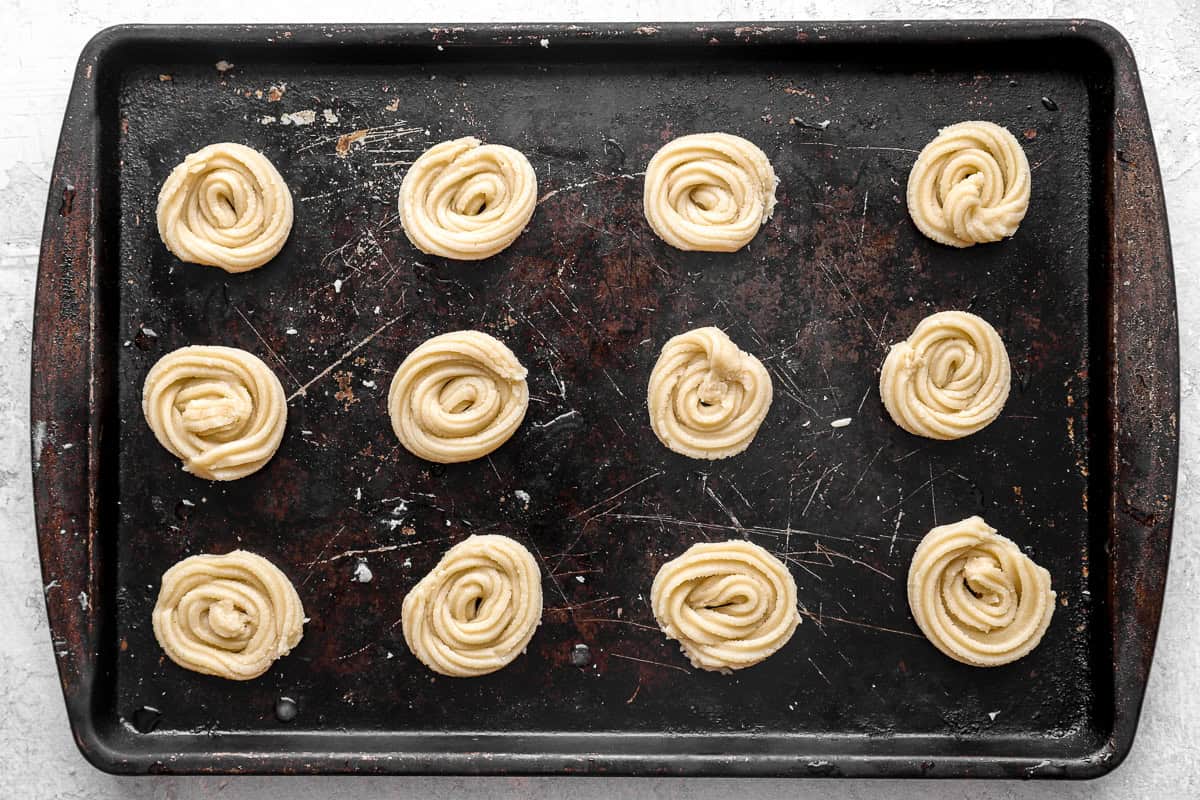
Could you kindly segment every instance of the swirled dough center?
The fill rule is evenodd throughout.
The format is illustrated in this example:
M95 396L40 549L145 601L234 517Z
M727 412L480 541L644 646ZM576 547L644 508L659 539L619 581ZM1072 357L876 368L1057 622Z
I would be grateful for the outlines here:
M943 440L960 438L979 431L998 417L1010 393L1011 367L1004 345L994 328L982 318L967 312L947 311L933 314L921 321L908 339L892 346L882 367L880 378L880 395L887 410L896 424L912 434Z
M189 557L166 570L152 617L155 638L171 660L185 669L234 680L250 680L264 673L274 661L294 648L302 638L304 613L301 601L289 579L270 561L248 551L237 550L224 555L201 555Z
M921 541L911 561L907 583L909 605L919 628L936 647L951 658L967 664L984 667L1007 664L1028 654L1041 640L1050 623L1056 597L1048 571L1034 563L1011 540L999 535L977 515L959 522L934 528Z
M542 611L541 573L531 553L519 543L503 535L474 535L452 547L429 574L422 578L402 602L403 633L408 646L422 663L441 674L453 677L471 677L489 674L509 664L524 650L540 622Z
M213 346L188 346L164 355L148 373L143 387L142 406L146 421L161 445L183 461L183 470L210 480L234 480L260 470L278 449L286 425L287 409L282 386L272 371L255 355L236 348Z
M650 377L648 389L648 407L652 429L663 444L675 452L696 459L721 459L741 453L748 447L769 410L773 394L771 378L757 357L742 351L717 327L704 327L673 337L664 346Z
M495 255L509 246L529 223L536 206L537 187L536 176L527 158L517 150L503 145L485 145L472 136L436 144L417 159L403 179L399 196L399 212L404 231L413 245L425 253L458 260L480 260Z
M1016 139L1008 130L991 122L971 121L945 127L921 152L910 173L907 189L907 202L911 217L923 234L940 243L956 247L968 247L977 243L994 242L1014 235L1028 208L1030 196L1031 172L1025 153Z
M647 221L658 236L672 246L682 250L733 252L748 244L773 213L778 179L764 152L749 140L723 133L689 134L673 140L657 151L647 167L644 190L644 211Z
M655 577L651 591L652 610L660 627L669 638L679 641L683 652L698 669L728 671L751 666L765 659L786 644L800 623L795 582L787 568L768 551L747 540L695 544L677 558L664 564Z
M395 374L388 394L388 407L394 431L405 448L418 457L440 463L455 463L483 457L507 441L523 421L529 402L526 371L509 348L494 337L477 331L457 331L433 337L414 350L402 363Z
M157 223L160 236L167 247L176 257L186 262L219 267L233 274L259 268L277 255L289 236L293 223L293 202L291 194L279 172L262 154L242 145L228 142L210 145L190 155L171 172L158 194Z

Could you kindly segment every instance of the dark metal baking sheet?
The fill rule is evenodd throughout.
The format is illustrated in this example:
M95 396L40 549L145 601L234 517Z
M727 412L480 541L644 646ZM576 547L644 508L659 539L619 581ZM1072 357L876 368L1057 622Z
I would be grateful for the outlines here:
M32 424L38 530L55 648L75 737L91 762L114 772L415 772L1088 777L1112 769L1130 748L1153 646L1169 547L1176 456L1177 354L1173 280L1158 170L1133 58L1121 36L1099 22L383 27L124 27L101 32L81 56L55 166L40 267L34 345ZM933 525L978 512L1050 569L1061 603L1042 646L1015 665L983 671L948 661L918 635L905 606L904 575L916 540ZM470 680L436 679L407 652L398 626L400 598L454 540L484 530L512 535L537 553L545 573L546 617L525 655L496 675ZM696 672L656 630L645 596L657 566L695 541L745 535L790 559L806 620L789 645L763 664L730 677ZM310 618L302 644L258 681L233 683L185 672L161 657L148 621L162 571L183 556L240 547L266 555L294 578ZM195 342L243 346L273 365L290 394L288 431L278 455L259 474L230 484L209 484L182 473L145 427L138 402L145 371L166 351ZM529 366L533 404L520 432L487 460L448 467L422 463L395 444L383 398L394 367L425 336L463 326L494 332ZM260 148L280 169L296 197L296 227L270 266L238 277L174 261L157 239L153 207L161 180L189 151L226 139ZM529 229L504 253L483 263L450 263L415 252L398 226L394 200L407 163L432 142L468 134L521 148L537 170L541 199ZM874 387L885 348L934 309L972 309L998 326L1014 362L1014 389L1001 420L969 439L945 444L910 437L887 420ZM681 134L711 129L745 135L765 149L781 179L776 215L747 249L733 255L676 252L652 236L642 220L640 172L657 146ZM644 414L644 385L658 349L671 334L717 324L769 365L777 390L772 412L746 455L710 464L674 457L654 440ZM940 126L971 117L997 120L1019 135L1035 169L1031 210L1014 240L960 252L918 235L902 202L908 166ZM293 698L299 714L285 723L274 713L280 697ZM375 580L351 582L358 557L367 558Z

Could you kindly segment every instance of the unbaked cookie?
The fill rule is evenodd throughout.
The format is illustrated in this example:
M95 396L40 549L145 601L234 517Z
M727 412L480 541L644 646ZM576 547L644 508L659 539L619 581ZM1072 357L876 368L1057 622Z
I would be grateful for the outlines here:
M196 555L174 564L164 575L152 619L155 638L171 660L185 669L233 680L249 680L265 673L275 660L289 653L303 637L304 611L300 599L288 577L267 559L247 551L237 550L224 555Z
M944 440L961 438L981 430L998 417L1010 393L1011 367L1004 345L995 329L982 318L968 312L946 311L933 314L921 321L908 339L892 346L882 366L879 388L884 405L896 424L915 435Z
M411 651L430 669L451 677L476 677L504 668L523 652L540 622L542 611L541 573L533 556L523 545L508 537L493 534L472 536L449 549L431 572L419 581L402 602L403 635Z
M654 580L651 591L652 609L659 626L668 637L679 641L682 651L696 668L726 672L751 666L767 658L788 642L800 622L795 581L785 565L762 547L745 540L698 543L661 567Z
M725 133L690 134L674 139L656 152L647 167L644 190L644 214L654 233L679 250L733 252L747 245L773 213L778 179L764 152L751 141Z
M510 438L524 420L529 400L525 369L506 345L488 334L476 331L457 331L433 337L424 342L405 358L393 377L388 396L388 408L394 432L407 450L420 458L441 463L456 463L480 458L492 452Z
M741 350L717 327L704 327L675 336L665 344L651 374L648 387L648 407L652 429L663 444L673 451L692 458L716 460L736 455L748 447L769 410L773 395L772 380L758 358Z
M473 136L439 143L423 153L412 165L402 181L398 203L401 222L409 241L422 252L456 260L481 260L501 252L515 240L529 222L536 207L537 181L532 167L525 155L510 147L483 143Z
M291 194L279 172L262 154L244 145L226 142L213 144L187 156L182 164L175 167L160 190L157 206L157 224L160 236L169 250L182 261L221 268L233 274L259 268L277 255L289 236L293 223L293 202Z
M932 528L917 547L908 572L907 587L909 604L918 627L933 644L947 656L970 665L986 667L1004 665L1025 656L1039 644L1051 621L1056 597L1048 571L1034 563L1014 542L998 534L977 515L955 523Z
M987 121L969 121L946 127L922 150L912 168L907 187L907 203L911 217L923 234L940 243L960 248L986 242L994 242L1013 235L1027 212L1030 197L1031 171L1024 151L1014 136L1003 127Z
M201 478L224 481L242 478L262 468L277 451L286 426L287 408L282 385L272 371L255 355L240 349L217 346L185 346L162 357L149 372L143 385L142 406L146 421L160 444L183 461L184 470Z

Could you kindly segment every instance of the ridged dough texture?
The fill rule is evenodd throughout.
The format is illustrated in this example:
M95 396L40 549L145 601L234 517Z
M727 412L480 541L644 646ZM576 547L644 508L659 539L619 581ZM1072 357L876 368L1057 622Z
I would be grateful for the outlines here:
M703 327L675 336L665 344L650 376L648 390L648 407L652 429L663 444L673 451L692 458L716 460L739 454L749 446L766 416L772 402L773 388L770 376L757 358L740 350L723 331L715 327Z
M994 242L1015 234L1027 211L1030 197L1031 172L1026 155L1015 137L1003 127L987 121L968 121L946 127L922 150L911 170L907 187L907 204L914 223L928 237L942 244L963 248L979 243Z
M880 395L887 410L896 424L912 434L944 440L961 438L981 430L997 418L1010 393L1011 367L1004 345L995 329L982 318L968 312L946 311L936 313L922 320L908 339L892 346L884 362L880 377Z
M224 555L197 555L182 560L166 571L152 616L155 638L171 660L185 669L233 680L249 680L264 674L275 660L287 654L301 641L305 614L299 597L288 577L267 559L247 551L236 550Z
M533 168L523 154L508 146L483 143L472 136L435 144L415 161L403 179L399 195L399 216L409 241L422 252L456 260L481 260L501 252L517 238L529 222L536 207L537 183Z
M489 454L509 439L524 419L529 400L525 369L506 345L488 334L476 331L455 331L430 338L411 352L396 371L388 394L388 409L395 434L409 452L426 460L441 463L453 463L473 460Z
M287 408L282 385L273 372L255 355L236 348L217 346L186 346L165 355L152 367L144 382L142 400L143 415L160 444L183 461L183 470L205 479L223 481L239 479L260 470L278 450L286 426Z
M762 547L744 540L695 544L680 556L663 565L655 576L651 591L652 610L659 626L669 638L679 641L682 651L696 668L712 671L729 671L752 666L769 657L789 641L800 622L795 581L785 565Z
M476 677L504 668L523 652L541 621L542 609L541 573L532 554L521 544L502 535L473 535L448 550L436 566L406 596L402 605L402 626L406 643L419 660L435 672L452 677Z
M240 144L226 142L213 144L187 156L182 164L175 167L160 190L157 207L157 226L162 241L175 256L185 262L218 267L234 274L258 268L276 256L287 240L293 224L293 198L281 175L269 160L257 151Z
M646 170L644 190L644 211L647 221L656 234L673 247L687 251L735 252L748 244L773 213L778 179L764 152L749 140L725 133L706 133L682 136L669 142L655 153Z
M1048 571L1034 563L1012 541L1000 535L977 515L958 522L933 528L919 544L911 562L907 581L908 601L916 623L928 639L947 656L966 664L983 667L1000 666L1021 658L1037 647L1050 623L1056 598Z

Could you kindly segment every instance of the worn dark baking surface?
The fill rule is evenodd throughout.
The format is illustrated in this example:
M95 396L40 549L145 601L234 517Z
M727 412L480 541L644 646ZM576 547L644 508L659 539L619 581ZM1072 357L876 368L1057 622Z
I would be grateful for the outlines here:
M1018 26L916 26L808 28L429 29L174 29L119 31L99 46L95 92L97 162L93 380L97 383L92 555L103 567L86 602L96 666L79 737L95 761L119 771L597 771L753 774L1095 775L1120 758L1120 712L1115 707L1112 538L1113 424L1090 409L1111 409L1113 248L1114 33L1098 26ZM984 671L948 661L920 636L907 610L904 575L915 544L931 526L978 513L1050 570L1060 603L1042 645L1019 663ZM239 684L186 672L163 657L148 623L163 570L187 555L238 547L267 556L293 578L310 619L300 646L259 680ZM525 542L543 564L546 613L527 653L503 671L475 680L436 679L404 646L399 601L451 543L486 530ZM274 368L290 396L287 434L277 455L259 474L224 485L189 477L156 442L140 415L140 385L152 363L175 347L206 343L245 347ZM777 656L730 677L696 671L656 629L647 594L657 566L698 541L745 536L786 558L797 580L804 623ZM397 445L384 409L391 372L425 337L462 327L501 337L529 369L532 400L523 428L488 459L448 467L421 462ZM153 219L158 186L184 155L219 140L258 148L280 169L295 198L295 227L280 256L243 276L177 262L160 243ZM408 163L432 143L468 134L523 150L538 173L540 202L529 228L507 251L482 263L454 263L418 253L399 228L394 201ZM886 349L930 312L968 308L996 325L1013 360L1014 388L1002 418L978 435L951 444L913 438L890 422L877 397L877 371ZM641 173L655 149L679 134L712 130L736 133L762 146L780 177L778 209L751 246L734 255L678 253L654 237L641 216ZM698 325L719 325L770 368L776 400L752 448L737 458L708 464L672 455L651 434L643 405L648 374L665 339ZM916 153L944 124L974 118L998 121L1019 136L1035 172L1030 212L1013 240L958 252L923 239L907 217L903 188ZM1152 647L1162 573L1147 576L1153 613L1140 629ZM1162 502L1145 526L1170 532L1170 492ZM1160 467L1151 484L1171 488L1174 450ZM1150 320L1174 348L1172 317ZM285 696L299 711L286 723L275 712ZM374 580L352 580L363 558ZM68 440L43 426L56 450Z

